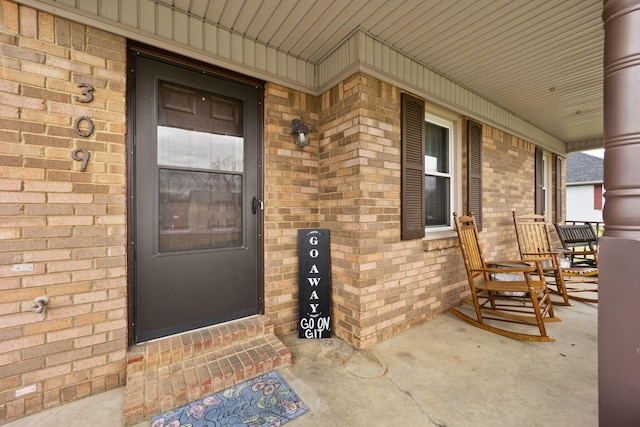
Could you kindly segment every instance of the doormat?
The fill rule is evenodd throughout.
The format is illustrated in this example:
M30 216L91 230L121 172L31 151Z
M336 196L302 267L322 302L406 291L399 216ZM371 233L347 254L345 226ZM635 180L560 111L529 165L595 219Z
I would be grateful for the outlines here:
M280 426L308 411L307 407L280 375L276 370L240 384L200 400L192 402L182 407L151 418L151 427L257 427Z

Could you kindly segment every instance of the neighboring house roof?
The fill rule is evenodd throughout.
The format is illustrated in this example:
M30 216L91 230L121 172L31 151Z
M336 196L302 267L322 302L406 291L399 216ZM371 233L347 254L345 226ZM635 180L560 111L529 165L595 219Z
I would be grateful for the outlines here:
M582 153L570 153L567 159L567 185L582 183L603 183L603 159L601 158Z

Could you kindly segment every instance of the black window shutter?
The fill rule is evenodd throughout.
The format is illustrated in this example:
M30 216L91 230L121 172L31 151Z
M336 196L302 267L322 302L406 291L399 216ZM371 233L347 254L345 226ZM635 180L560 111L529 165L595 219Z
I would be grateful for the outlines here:
M544 205L545 201L544 190L544 181L543 152L540 148L536 147L535 150L535 214L542 214L545 209Z
M467 196L467 206L469 212L473 212L478 230L482 230L482 124L471 120L467 120L467 151L468 155L467 164L468 169Z
M402 159L401 204L401 240L407 240L423 238L425 234L424 159L424 101L407 94L403 93L401 99L402 105L401 117Z
M562 160L560 156L556 156L556 169L555 180L556 178L555 187L556 192L555 195L555 204L556 214L555 223L561 223L563 218L563 205L562 201L563 197L562 176Z

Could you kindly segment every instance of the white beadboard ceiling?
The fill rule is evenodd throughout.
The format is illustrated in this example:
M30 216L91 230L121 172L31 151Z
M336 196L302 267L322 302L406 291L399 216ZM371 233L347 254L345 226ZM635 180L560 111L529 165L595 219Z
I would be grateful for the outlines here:
M272 49L311 64L320 64L358 30L383 45L401 53L565 143L569 151L582 147L602 146L603 120L603 69L604 32L601 18L602 0L292 0L137 0L138 28L144 28L144 15L159 5L201 21L267 49ZM106 17L119 14L131 7L135 0L63 0L23 1L19 3L64 5ZM126 22L127 16L120 16L119 23ZM162 34L163 28L156 28L156 34Z
M603 77L602 66L604 39L601 16L602 0L408 0L404 1L366 0L158 0L285 52L317 64L355 29L361 29L381 41L562 140L567 142L602 138L603 129Z

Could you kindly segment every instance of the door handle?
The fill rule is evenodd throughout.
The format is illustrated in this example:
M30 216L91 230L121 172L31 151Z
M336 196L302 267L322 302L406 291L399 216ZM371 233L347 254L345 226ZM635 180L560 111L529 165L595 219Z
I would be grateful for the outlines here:
M259 200L254 195L252 202L252 211L254 215L257 213L259 206Z

